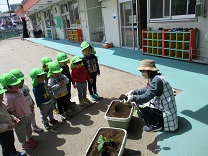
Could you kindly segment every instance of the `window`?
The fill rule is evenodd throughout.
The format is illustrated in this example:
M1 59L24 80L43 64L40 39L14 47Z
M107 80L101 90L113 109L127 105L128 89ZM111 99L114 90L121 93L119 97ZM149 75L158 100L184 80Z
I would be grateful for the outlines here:
M52 9L48 9L50 10L46 10L44 13L44 15L45 23L47 28L51 28L49 27L54 25L54 22Z
M73 0L68 3L69 7L70 22L72 25L75 24L80 24L79 17L78 8L78 4L77 0Z
M64 28L68 28L79 25L80 24L79 17L78 8L78 4L77 0L72 0L67 3L65 3L60 6L61 8L62 19L64 27Z
M195 10L196 0L149 0L149 16L150 20L173 19L190 18L194 18L195 16Z
M36 17L34 16L31 17L32 25L34 30L37 30L37 24Z

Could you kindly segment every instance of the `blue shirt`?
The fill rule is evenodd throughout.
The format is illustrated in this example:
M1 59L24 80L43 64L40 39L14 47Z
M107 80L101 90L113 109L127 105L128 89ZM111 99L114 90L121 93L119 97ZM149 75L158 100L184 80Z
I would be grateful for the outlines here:
M43 84L40 84L37 86L33 88L33 91L37 106L39 107L43 104L41 103L49 102L47 101L51 100L51 96L47 85L46 83L41 83Z

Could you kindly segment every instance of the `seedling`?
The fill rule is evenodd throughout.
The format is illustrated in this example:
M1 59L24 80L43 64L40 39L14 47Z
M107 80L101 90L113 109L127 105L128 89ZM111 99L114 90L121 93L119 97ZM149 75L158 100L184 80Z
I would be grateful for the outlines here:
M98 145L99 144L97 148L99 152L100 150L101 152L101 156L102 154L105 150L103 146L106 142L108 144L114 141L113 139L109 139L105 137L104 137L101 135L100 135L97 141Z

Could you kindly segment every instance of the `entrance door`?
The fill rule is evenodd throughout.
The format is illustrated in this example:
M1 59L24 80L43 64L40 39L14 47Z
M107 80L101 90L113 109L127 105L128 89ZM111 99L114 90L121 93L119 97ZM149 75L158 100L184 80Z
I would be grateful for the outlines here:
M124 47L134 49L139 49L138 32L138 27L139 29L138 23L137 4L137 0L119 0L119 6L120 22L120 26L121 42L121 46Z

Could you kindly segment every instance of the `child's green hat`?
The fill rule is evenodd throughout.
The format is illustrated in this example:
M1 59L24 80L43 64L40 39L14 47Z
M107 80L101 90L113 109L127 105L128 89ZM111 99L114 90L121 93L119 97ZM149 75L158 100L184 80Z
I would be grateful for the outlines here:
M61 73L63 69L61 68L58 62L51 62L48 66L49 70L48 75L48 77L50 77L52 73Z
M0 94L2 94L6 92L7 90L2 88L1 86L0 89Z
M81 49L83 50L89 47L90 45L87 41L83 41L81 44Z
M18 79L21 81L22 81L22 80L27 78L28 77L24 75L21 70L17 69L13 69L9 72L12 74Z
M0 82L3 88L4 88L6 83L4 81L4 75L8 74L7 73L3 73L0 77Z
M67 60L67 63L70 63L70 61L68 57L65 53L61 52L60 51L57 55L57 61L60 62L66 62Z
M51 58L46 56L47 57L43 57L41 60L42 65L48 65L49 62L52 62L52 59Z
M2 87L9 86L14 86L20 83L22 81L18 79L11 73L6 73L1 76L1 81Z
M81 62L82 60L83 59L79 56L74 56L72 59L72 63L74 64L78 62Z
M38 85L38 78L36 77L43 75L47 73L43 71L39 68L35 68L30 71L30 76L32 79L32 86L35 87Z

